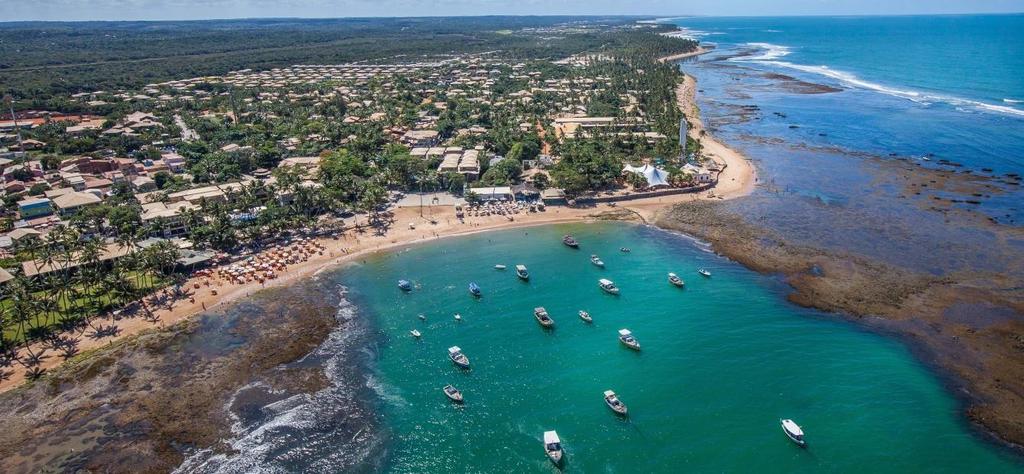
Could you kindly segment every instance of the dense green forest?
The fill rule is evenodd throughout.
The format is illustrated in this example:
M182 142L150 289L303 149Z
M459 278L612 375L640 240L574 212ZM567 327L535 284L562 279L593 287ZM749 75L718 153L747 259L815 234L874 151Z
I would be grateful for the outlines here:
M628 51L643 39L646 52L656 54L678 52L679 40L663 37L663 44L651 45L651 35L634 31L636 17L462 17L454 18L434 17L430 18L347 19L306 20L288 19L170 22L80 22L68 23L30 22L0 23L0 89L13 95L23 107L47 105L52 96L88 91L138 87L147 83L216 74L249 68L257 70L301 64L328 64L357 61L378 62L406 62L419 59L435 59L451 54L495 51L510 59L557 59L581 52Z

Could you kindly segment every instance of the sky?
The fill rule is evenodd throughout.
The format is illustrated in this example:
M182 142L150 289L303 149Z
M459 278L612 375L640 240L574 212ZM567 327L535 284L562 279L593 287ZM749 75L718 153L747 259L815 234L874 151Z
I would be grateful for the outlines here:
M39 20L179 20L270 17L294 17L317 18L384 16L545 15L646 15L669 16L695 15L731 16L807 15L876 15L895 14L1024 12L1024 0L655 0L641 1L607 0L0 0L0 21Z

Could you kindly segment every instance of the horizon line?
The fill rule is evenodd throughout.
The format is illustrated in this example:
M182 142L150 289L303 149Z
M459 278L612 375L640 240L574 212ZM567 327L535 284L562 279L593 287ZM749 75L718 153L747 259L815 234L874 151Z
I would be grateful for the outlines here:
M736 15L719 15L697 14L671 15L639 14L534 14L528 15L506 14L472 15L429 15L407 16L358 16L295 17L279 16L257 17L229 17L194 19L94 19L84 20L80 19L54 20L31 19L19 20L0 20L0 24L31 23L148 23L199 22L273 20L311 21L316 20L354 20L358 19L375 20L426 19L457 18L467 19L476 18L629 18L648 19L652 21L665 21L690 18L843 18L870 17L956 16L1001 16L1024 15L1024 11L1009 11L1007 12L956 12L934 13L824 14Z

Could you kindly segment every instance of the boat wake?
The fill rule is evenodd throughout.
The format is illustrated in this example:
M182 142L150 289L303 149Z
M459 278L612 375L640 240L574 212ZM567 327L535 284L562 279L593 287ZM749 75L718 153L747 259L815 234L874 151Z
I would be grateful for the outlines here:
M862 79L851 73L834 69L824 65L815 66L799 64L778 60L793 53L790 47L768 43L748 43L744 46L756 48L761 52L757 55L732 57L728 61L741 62L752 62L786 68L827 77L835 80L846 86L868 90L913 101L926 106L938 102L947 104L966 112L974 110L1024 117L1024 110L1018 108L940 94L934 94L890 87ZM1002 99L1007 104L1020 103L1011 99Z
M174 471L181 473L203 472L234 473L267 472L338 472L371 465L383 448L385 438L377 427L376 416L365 400L366 377L360 372L358 358L367 357L358 350L369 331L356 322L356 307L344 297L345 291L342 287L342 299L335 317L342 322L317 349L294 364L321 366L328 381L328 387L313 393L288 394L273 390L265 382L253 382L238 390L225 406L225 410L232 418L232 438L223 441L231 450L206 448L193 453Z

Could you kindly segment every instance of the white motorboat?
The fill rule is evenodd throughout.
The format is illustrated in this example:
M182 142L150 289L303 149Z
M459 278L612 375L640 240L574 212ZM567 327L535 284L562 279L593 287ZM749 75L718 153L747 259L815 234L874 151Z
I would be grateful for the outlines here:
M525 280L529 280L529 274L526 266L520 264L515 267L516 274L520 279Z
M411 330L410 333L413 337L418 338L422 337L421 336L421 332L415 329L413 330Z
M470 283L468 286L468 290L472 296L476 297L478 298L482 296L482 291L480 287L475 283Z
M804 438L804 434L801 428L791 419L784 419L780 420L782 428L785 433L793 442L802 447L806 445Z
M452 401L459 404L463 403L464 399L462 393L457 389L453 386L449 384L442 388L446 396Z
M420 320L425 321L427 319L425 315L423 314L419 314L418 317Z
M493 267L497 270L504 270L507 268L506 265L500 264L498 264Z
M621 247L619 252L628 253L631 251L629 248L625 247Z
M402 291L406 291L406 292L410 291L414 288L413 287L411 282L407 280L402 279L398 281L398 286Z
M604 262L595 254L590 256L590 260L592 264L598 267L604 268L605 266Z
M590 324L593 321L591 316L587 311L581 310L578 312L580 319Z
M554 326L554 322L543 307L538 307L534 309L534 314L539 324L546 328L550 328Z
M669 283L673 285L678 287L682 287L684 286L684 282L679 276L674 273L668 273L668 279Z
M579 248L579 243L570 235L565 235L562 240L563 244L569 247L574 248Z
M611 280L605 279L599 279L599 287L606 292L610 294L617 295L619 294L619 289Z
M631 349L639 351L640 349L640 345L639 343L628 329L619 329L619 339L622 344Z
M612 390L608 390L604 392L604 399L608 407L612 410L617 414L622 415L627 415L628 411L627 406L618 399L616 394Z
M705 277L711 277L711 272L703 268L699 268L697 272L701 275Z
M560 465L563 459L563 449L559 438L556 431L544 431L544 446L547 457L556 465Z
M463 354L458 346L453 346L448 349L449 357L453 362L460 367L465 368L470 368L470 363L468 357Z
M457 321L457 322L462 320L461 314L457 313L454 316L455 321Z

